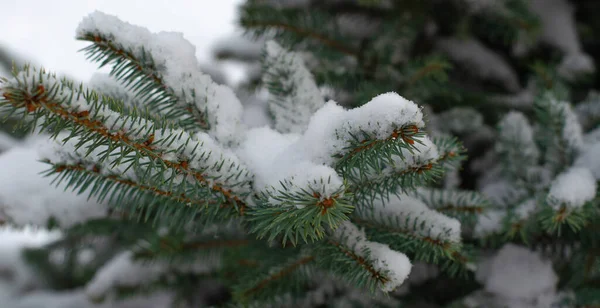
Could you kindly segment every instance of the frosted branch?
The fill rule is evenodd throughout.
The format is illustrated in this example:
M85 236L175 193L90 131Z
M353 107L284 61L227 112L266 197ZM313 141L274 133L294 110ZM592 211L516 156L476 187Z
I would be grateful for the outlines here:
M333 237L340 241L346 247L351 249L351 251L363 260L369 262L377 272L377 275L383 275L380 279L382 282L381 289L386 292L392 291L402 284L408 276L412 266L408 258L403 254L390 249L388 245L367 241L364 232L349 222L344 222L339 228L335 230Z
M551 185L547 200L547 201L555 210L559 210L561 206L565 206L568 208L577 208L581 207L587 202L593 199L596 195L597 183L592 173L586 168L573 167L558 175Z
M181 33L170 32L150 33L147 29L123 22L116 17L96 11L84 19L80 24L77 30L77 38L93 41L99 49L108 49L118 55L129 57L128 61L138 63L129 69L141 71L139 78L148 78L156 83L159 89L154 92L147 92L147 96L158 94L162 91L167 91L163 99L168 105L157 109L161 110L166 107L174 106L188 111L199 120L200 127L208 127L209 134L216 139L225 142L234 140L242 114L242 105L230 88L214 83L210 77L201 72L195 54L195 47L185 40ZM127 66L123 61L100 55L99 59L104 59L104 64L114 61L123 68ZM99 51L91 49L91 55L95 54ZM145 63L139 60L145 58ZM209 125L204 125L204 120Z
M265 46L265 50L263 59L264 73L262 78L270 93L269 108L275 119L275 129L284 133L301 133L305 131L311 116L325 103L311 73L305 66L303 61L297 53L286 51L274 41L268 41Z

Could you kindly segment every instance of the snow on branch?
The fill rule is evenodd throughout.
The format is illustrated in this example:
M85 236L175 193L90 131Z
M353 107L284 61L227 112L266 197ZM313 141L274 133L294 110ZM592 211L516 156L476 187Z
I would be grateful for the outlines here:
M553 268L551 260L545 258L539 253L532 251L525 247L510 244L506 244L493 256L482 261L476 273L476 278L483 286L483 290L469 296L464 300L468 307L554 307L560 300L556 293L557 289L558 277Z
M577 32L573 6L566 0L532 0L527 2L530 10L538 16L542 25L541 29L540 40L558 49L564 54L563 59L558 69L561 76L568 79L572 79L580 74L594 72L595 66L592 58L583 51ZM523 46L517 48L523 49ZM521 41L520 45L524 45Z
M107 205L93 198L88 199L86 194L79 195L64 191L66 185L54 186L51 179L39 174L48 169L48 165L40 162L43 157L41 151L37 148L43 148L49 142L41 140L28 147L22 146L16 147L0 155L0 166L3 170L0 174L0 180L3 184L0 190L0 216L6 215L6 217L0 217L0 220L5 220L9 223L20 226L30 224L42 227L47 226L51 219L55 220L59 226L65 228L86 220L105 216L108 209Z
M558 211L563 206L573 209L582 207L587 202L592 200L596 196L597 186L596 180L588 168L573 167L558 175L551 185L547 200L548 204Z
M417 172L415 168L429 170L433 161L439 157L436 146L418 129L424 126L421 112L418 106L394 93L387 93L376 97L362 107L346 110L330 101L316 112L303 135L283 134L268 128L259 128L248 131L237 153L255 175L254 190L262 196L258 207L252 209L251 214L257 223L254 230L273 237L285 230L295 230L285 233L294 244L300 230L304 230L304 237L318 239L323 236L321 221L326 222L334 228L347 218L346 214L352 209L344 179L354 174L361 178L365 173L382 174L384 178L396 172ZM332 168L345 159L350 171L342 175ZM286 228L275 228L274 220L286 221ZM302 225L309 221L315 230L308 232ZM398 188L399 182L395 182L392 188Z
M370 271L371 275L380 282L380 288L385 292L393 291L405 281L409 274L412 266L410 261L405 254L390 249L388 245L369 241L367 239L364 231L358 228L350 222L344 222L334 233L332 236L339 244L340 249L350 249L345 253Z
M535 108L537 119L543 127L542 133L542 137L546 138L545 143L553 150L545 154L557 156L556 158L552 157L546 159L553 159L555 164L559 165L570 164L575 155L581 151L584 145L582 128L578 119L571 105L567 102L558 100L551 94L544 95L535 102Z
M504 170L508 171L512 174L522 177L527 170L532 167L537 165L540 156L540 152L535 142L534 134L533 130L524 114L516 111L511 111L504 116L498 125L499 133L499 139L496 145L495 150L504 161Z
M92 300L97 301L101 300L110 291L115 287L132 287L150 283L158 276L166 272L167 268L164 264L156 263L150 263L146 264L134 261L132 253L128 251L120 254L115 257L108 263L98 270L93 279L87 284L85 292Z
M508 151L512 151L511 159L515 159L516 151L519 151L520 155L525 156L521 159L526 159L528 163L535 164L539 156L539 150L535 144L533 128L528 123L527 119L523 113L515 111L511 111L505 115L498 125L499 127L501 143L499 143L496 149L499 152L504 153ZM514 142L514 146L510 144Z
M473 232L475 236L479 238L483 238L501 232L503 228L503 220L507 218L507 213L506 209L489 209L479 216L474 228Z
M215 139L226 142L234 140L242 114L242 106L232 90L228 87L214 83L210 77L201 72L195 54L195 47L182 37L182 33L168 32L151 33L147 29L124 22L113 16L96 11L83 19L77 30L77 38L93 42L86 50L88 57L100 62L102 66L109 64L114 64L111 74L138 93L140 97L150 101L148 107L163 112L172 117L178 118L183 127L191 128L189 121L190 116L195 119L197 128L208 130L209 134Z
M362 107L346 110L332 101L328 102L313 115L305 132L283 155L291 157L302 156L313 162L334 166L342 161L348 160L362 152L373 149L381 149L383 144L392 144L384 148L388 152L387 156L400 155L402 149L415 144L414 136L420 137L419 131L424 125L422 112L415 103L407 100L395 93L391 92L376 96Z
M386 226L394 228L399 228L419 238L424 238L451 243L460 243L461 239L460 230L460 223L457 219L449 217L441 213L431 209L419 199L403 194L392 195L386 200L382 198L374 202L371 209L366 208L358 211L359 215L366 219L373 220Z
M238 155L249 167L255 176L253 188L260 198L249 213L251 219L257 222L254 229L261 237L270 234L271 238L288 229L293 231L283 239L290 240L295 244L300 231L304 233L303 237L315 240L323 237L325 230L321 222L329 224L334 229L341 221L346 219L352 208L346 195L346 188L343 180L333 168L320 164L314 163L305 157L299 156L293 157L283 154L298 139L298 135L288 134L282 134L269 128L264 127L250 130L246 135L244 141L237 150ZM304 225L310 220L312 230L305 229ZM279 224L283 224L286 228L281 228Z
M185 179L184 183L190 182L200 191L204 191L209 195L202 199L221 199L228 203L241 204L245 194L250 192L251 175L234 153L222 147L207 134L200 132L192 135L180 129L171 127L164 123L156 122L138 117L134 114L124 115L112 110L121 108L118 103L89 91L81 86L77 88L67 80L58 80L54 75L26 68L2 86L3 98L0 103L32 117L29 126L44 118L42 129L54 125L55 138L62 129L71 133L61 141L77 140L75 148L84 147L86 156L103 146L109 150L96 152L97 156L92 158L97 164L108 160L112 165L131 163L145 177L158 178L157 183L180 183ZM56 172L65 171L65 168L55 168ZM119 155L114 157L114 150L119 150Z
M127 88L116 80L110 76L106 74L95 73L91 78L89 82L89 87L92 88L99 93L109 96L113 99L122 101L124 105L131 108L135 108L143 110L147 108L141 100L136 97L136 93L130 89Z
M358 164L361 160L353 158L359 153L375 150L369 153L369 157L378 159L376 153L383 152L381 160L396 157L396 164L404 164L403 157L410 164L416 163L418 159L409 157L409 153L420 151L426 156L431 156L434 151L429 140L425 138L418 139L424 135L418 130L424 126L421 112L418 106L394 93L387 93L376 97L362 107L346 110L332 101L328 102L313 115L306 131L301 135L283 135L275 131L263 128L252 130L246 134L246 141L240 147L239 154L245 157L249 166L257 175L257 187L263 187L274 178L283 179L278 175L271 177L273 172L277 172L301 162L307 162L335 167L344 161L352 160Z
M489 200L479 193L471 191L460 190L438 189L421 187L409 194L425 203L429 207L438 212L460 220L463 223L475 224L477 217L481 215L491 206Z
M432 162L439 157L436 147L421 130L424 125L422 113L418 106L395 93L386 93L376 97L366 104L358 108L347 110L330 101L317 111L310 120L307 130L301 135L281 135L274 131L266 129L254 130L247 134L246 142L240 147L249 150L241 151L240 155L245 156L251 169L255 170L257 187L263 187L269 182L282 181L293 174L285 174L289 168L300 163L323 165L333 168L345 179L349 179L357 189L368 180L376 178L386 178L398 173L425 171L432 169ZM332 175L325 178L326 182L341 183L341 180L334 180L338 177L330 169ZM263 149L272 149L266 156ZM396 187L398 183L394 182L391 186ZM257 153L249 155L253 150Z
M265 46L263 58L264 73L262 78L270 93L269 110L273 115L275 122L275 129L284 133L301 133L305 131L311 116L326 103L320 92L311 73L306 67L300 56L296 53L285 50L274 41L268 41Z
M520 89L517 74L503 58L481 43L473 39L444 38L438 40L436 46L453 60L468 68L470 73L474 74L483 79L491 80L497 82L506 89L512 92L516 92Z

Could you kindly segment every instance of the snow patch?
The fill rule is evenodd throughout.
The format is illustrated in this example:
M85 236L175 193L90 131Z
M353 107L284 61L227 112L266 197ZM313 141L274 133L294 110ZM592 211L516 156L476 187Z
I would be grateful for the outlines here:
M558 210L563 205L564 205L570 208L577 208L581 207L587 202L593 199L596 194L597 185L596 180L591 171L587 168L575 167L571 167L571 168L560 174L555 178L551 185L547 200L547 201L554 209Z
M379 272L385 275L389 280L382 285L382 291L387 292L392 291L402 284L407 278L412 268L411 262L405 254L390 249L388 245L367 241L364 231L358 228L350 222L345 221L336 229L333 236L342 242L346 246L351 249L357 255L366 259L368 251L370 253L368 259L372 262L372 266Z

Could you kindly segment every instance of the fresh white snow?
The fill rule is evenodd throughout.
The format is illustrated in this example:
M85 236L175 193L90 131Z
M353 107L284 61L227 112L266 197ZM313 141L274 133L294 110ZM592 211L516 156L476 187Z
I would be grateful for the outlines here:
M488 267L480 267L487 273L479 273L483 278L482 282L486 291L506 298L519 299L525 299L534 298L544 293L554 293L558 278L552 267L551 261L543 258L538 254L526 248L512 244L505 244L489 262Z
M593 199L596 195L597 186L596 179L588 168L572 167L567 170L556 177L552 183L550 189L547 199L547 201L553 208L558 209L563 205L569 208L578 208L582 206L587 202Z
M179 100L179 104L184 107L190 104L199 111L208 113L207 118L211 126L209 133L216 139L226 142L234 140L238 131L242 115L242 106L235 94L229 87L217 84L207 75L201 72L195 54L195 47L184 38L182 33L174 32L166 32L152 33L144 27L136 26L122 21L115 16L96 11L82 20L76 31L78 37L88 34L99 35L109 38L140 59L146 54L151 55L157 72L162 78L165 84L172 89Z
M266 41L265 48L265 55L263 61L265 69L262 80L264 84L268 87L273 84L277 84L280 91L285 91L285 94L279 94L271 93L269 101L269 108L274 117L274 128L280 132L289 133L301 133L305 131L311 116L321 107L326 103L311 73L306 67L303 60L297 53L288 51L284 49L274 41Z
M351 249L357 255L365 258L368 251L370 254L368 259L376 270L383 274L389 279L386 283L382 285L382 290L385 292L393 291L405 281L409 274L412 266L410 261L405 254L390 249L388 245L367 241L365 232L346 220L336 229L333 235L336 239L340 240L346 247Z
M374 219L385 225L402 227L406 232L414 234L419 237L428 238L450 242L457 243L461 241L461 226L459 220L447 216L429 208L427 205L420 200L404 194L395 194L388 197L376 199L373 203L372 208L361 210L360 215Z
M53 177L45 177L39 173L49 170L50 165L40 162L42 154L52 141L41 139L31 145L27 146L18 146L0 154L0 167L3 171L0 174L0 213L8 217L4 218L15 225L26 225L31 224L39 226L46 226L50 218L54 218L63 227L68 227L88 219L106 216L107 205L88 198L86 193L79 195L66 188L62 183L59 187L52 184Z

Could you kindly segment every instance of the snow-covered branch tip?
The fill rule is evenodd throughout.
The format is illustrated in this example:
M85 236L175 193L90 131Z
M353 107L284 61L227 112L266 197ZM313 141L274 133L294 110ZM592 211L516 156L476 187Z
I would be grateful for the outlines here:
M368 241L364 231L360 229L350 222L344 222L340 227L333 232L329 245L332 245L343 258L337 258L336 262L340 262L347 264L343 270L351 281L356 280L358 276L366 277L367 281L361 283L370 286L370 288L377 287L385 292L393 291L405 281L409 274L412 266L411 262L405 254L392 250L389 246L384 244ZM366 271L368 274L354 275L353 276L347 274L354 274ZM331 258L336 254L328 257ZM354 281L359 283L362 281Z
M555 149L546 154L557 155L553 162L558 167L570 164L576 155L582 150L583 142L583 135L582 128L570 103L557 99L552 93L544 93L535 103L536 116L539 122L547 132L545 132L546 140L544 140L548 147Z
M388 229L393 233L399 233L404 235L404 237L421 240L432 243L438 246L449 248L456 245L460 246L461 240L461 224L457 219L449 217L443 214L431 209L421 201L408 195L399 194L390 196L386 201L382 198L373 202L371 208L360 208L357 212L357 217L365 224L380 230Z
M140 98L145 100L147 107L160 113L178 123L182 127L192 131L206 131L214 138L223 142L232 141L237 134L237 127L241 121L242 105L229 87L214 83L210 77L201 72L195 54L195 47L182 37L182 33L170 32L151 33L147 29L124 22L113 16L96 11L82 21L77 30L77 38L93 43L84 50L90 60L100 62L100 66L112 65L111 74L136 93Z
M243 207L243 197L250 192L249 183L251 176L240 160L229 150L222 147L208 135L201 132L191 135L181 129L168 127L165 123L159 123L129 115L124 115L110 109L106 101L91 91L86 90L82 86L78 88L66 80L58 80L54 75L26 68L17 74L14 79L4 84L1 89L3 97L0 104L28 116L25 121L32 128L38 128L34 125L42 121L42 129L52 128L56 139L62 130L71 132L62 139L63 144L72 142L72 153L93 163L109 167L126 163L135 171L138 181L150 180L159 187L176 183L181 183L184 177L193 185L205 193L204 199L224 200ZM58 163L64 163L65 155L48 157Z
M410 150L422 143L420 138L425 135L419 130L424 126L421 112L418 106L395 93L387 93L377 96L363 106L354 109L346 110L332 101L328 102L314 114L309 123L306 131L282 154L293 159L300 157L316 163L321 163L335 168L345 177L352 177L354 168L359 168L362 172L375 173L380 172L388 161L393 157L403 158L405 150ZM372 163L376 159L380 163Z
M268 89L270 94L269 105L269 110L273 114L275 122L275 129L283 133L301 133L306 130L311 116L326 103L319 90L312 75L305 65L299 54L285 50L278 44L274 41L267 41L263 53L263 83Z
M571 167L564 172L558 175L555 180L551 183L550 190L547 197L547 203L555 210L560 211L562 207L566 207L568 209L575 209L579 208L596 197L597 191L597 183L592 173L589 169L580 167Z

